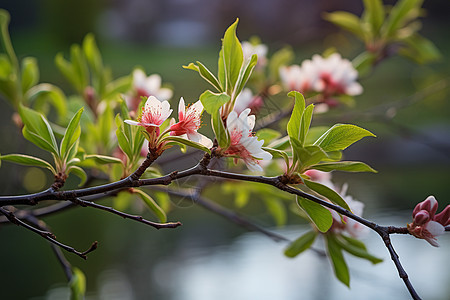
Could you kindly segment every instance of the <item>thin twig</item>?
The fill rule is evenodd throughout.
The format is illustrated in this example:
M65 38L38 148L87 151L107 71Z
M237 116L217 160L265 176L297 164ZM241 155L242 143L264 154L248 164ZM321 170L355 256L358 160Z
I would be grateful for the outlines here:
M158 223L147 220L140 216L133 215L122 212L110 207L105 206L98 204L94 202L82 200L83 199L75 198L77 199L70 200L75 204L79 205L83 207L87 207L87 206L106 211L116 215L142 223L153 227L157 229L166 228L175 228L182 225L180 222L170 223Z
M56 238L53 233L47 231L41 230L30 225L17 218L13 213L5 209L0 207L0 212L7 217L10 222L23 227L37 234L38 234L52 243L60 247L69 252L77 255L84 259L88 259L86 255L96 249L97 245L97 242L94 242L89 249L83 252L78 251L72 247L59 242Z

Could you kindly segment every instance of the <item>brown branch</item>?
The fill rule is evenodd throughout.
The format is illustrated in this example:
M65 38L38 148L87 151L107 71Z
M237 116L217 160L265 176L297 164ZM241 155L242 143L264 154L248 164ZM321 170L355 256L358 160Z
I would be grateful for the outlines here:
M92 251L96 249L97 242L94 242L88 250L83 252L78 251L72 247L64 244L58 241L54 235L54 234L48 231L38 229L30 225L19 219L11 212L1 207L0 208L0 212L7 217L10 222L23 227L39 235L50 242L60 247L69 252L77 255L84 259L87 259L87 254Z
M140 216L133 215L122 212L110 207L105 206L98 204L94 202L82 200L83 199L76 198L76 199L69 200L78 205L82 207L91 207L109 212L127 219L135 220L136 221L153 227L157 229L166 228L175 228L182 225L180 222L170 223L158 223L147 220Z

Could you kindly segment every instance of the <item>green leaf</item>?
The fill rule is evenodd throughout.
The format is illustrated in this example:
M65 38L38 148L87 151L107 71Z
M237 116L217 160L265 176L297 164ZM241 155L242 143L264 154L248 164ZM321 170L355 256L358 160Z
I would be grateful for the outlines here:
M52 130L48 122L43 115L29 108L25 107L21 105L19 108L19 113L23 122L25 125L23 129L24 137L38 146L47 151L51 152L57 156L59 156L58 149L54 135Z
M72 268L72 277L69 283L71 291L71 300L82 300L85 298L86 284L86 279L84 274L80 269L76 268Z
M365 33L358 17L355 15L348 12L340 11L335 11L337 12L327 13L324 14L324 19L354 34L358 37L363 40L365 39Z
M130 143L123 130L123 126L127 126L128 124L127 125L123 125L116 130L116 134L118 141L119 146L122 150L130 159L133 157L133 153Z
M295 101L294 107L290 118L287 125L287 132L289 136L299 140L300 134L300 128L303 114L305 110L305 100L302 94L296 91L292 91L288 93L288 96L293 97L294 97Z
M93 154L91 155L87 155L85 156L85 160L86 160L90 159L95 161L95 163L103 165L108 164L119 164L123 162L119 159L115 157L113 157L102 155Z
M230 143L230 139L228 131L225 127L220 114L220 111L216 111L216 113L211 116L212 127L216 138L220 148L225 149L229 147Z
M422 36L418 34L414 34L406 38L401 40L407 45L405 47L401 47L398 53L403 56L417 63L422 64L437 61L441 58L441 54L434 44L429 40Z
M163 223L167 222L167 218L166 214L161 208L148 194L143 191L138 189L134 189L133 191L138 194L141 198L155 215L157 216L159 220Z
M261 149L266 151L270 153L274 158L279 157L283 158L285 162L287 168L289 168L289 158L286 152L279 150L267 147L262 147Z
M283 202L276 198L272 197L263 197L264 201L267 208L269 212L275 221L277 226L281 226L285 224L286 222L287 217L285 205L284 207Z
M67 170L67 172L68 176L71 172L72 173L81 179L79 186L81 186L85 183L87 179L87 175L85 171L81 168L77 166L70 166Z
M317 182L312 181L304 179L305 185L309 188L313 190L326 198L335 204L349 211L351 211L350 207L348 205L342 197L337 193L333 190L328 187Z
M212 115L216 114L224 104L230 101L230 96L224 93L214 93L208 90L205 91L205 92L200 95L199 99L204 107L205 111Z
M315 105L311 104L305 108L302 118L299 135L299 139L302 144L305 145L306 138L311 124L314 106Z
M324 152L319 146L313 145L303 147L297 139L291 139L291 143L294 155L294 163L299 162L299 168L296 170L301 173L305 170L310 166L318 163L327 157L327 153Z
M351 161L341 161L339 162L325 162L318 164L310 166L310 169L314 169L322 171L328 172L336 170L338 171L355 172L371 172L376 173L378 172L366 164L361 162Z
M57 173L51 164L39 158L27 155L19 154L8 154L10 155L6 155L0 156L0 161L2 160L17 163L22 165L31 166L41 167L49 169L53 174Z
M418 10L421 6L424 0L399 0L391 10L387 20L384 24L382 28L382 36L386 38L392 37L398 29L402 27L406 22L410 20L410 17L414 10Z
M90 66L93 70L98 76L103 73L103 64L101 55L99 50L96 44L94 36L91 32L85 36L83 43L83 51L86 58Z
M54 85L46 83L41 83L30 88L25 94L25 98L27 101L34 102L35 107L47 105L47 103L52 104L56 111L60 120L65 120L67 112L67 101L65 96L62 90L58 87Z
M337 242L334 234L327 234L326 237L328 254L331 260L336 277L343 283L349 287L350 281L350 276L349 271L342 252L342 249Z
M224 64L226 79L228 83L227 87L227 91L235 90L235 88L243 62L243 52L242 47L239 40L236 35L236 29L239 19L236 20L226 31L223 38L222 43L223 60Z
M295 257L304 251L310 248L315 240L317 233L314 231L309 231L301 236L290 244L285 250L284 253L286 256L291 258Z
M381 27L384 22L385 14L385 13L382 0L363 0L365 9L364 12L364 20L369 23L371 27L374 34L378 33Z
M3 48L8 56L10 62L13 67L15 75L19 73L19 66L17 58L14 50L12 45L8 29L8 26L10 22L10 15L6 10L2 9L0 9L0 36L1 40L0 40L3 47Z
M319 146L326 152L339 150L343 150L352 144L364 137L371 136L375 137L375 135L368 131L355 125L347 124L337 124L332 127L319 138L314 144Z
M236 83L236 87L234 91L234 96L237 97L240 93L246 84L250 77L257 63L257 55L253 54L250 60L247 61L244 66L240 70L238 79Z
M201 144L184 138L177 136L168 136L163 139L164 141L173 142L177 144L181 144L198 149L202 151L206 152L210 154L211 153L210 149L205 146Z
M264 140L264 146L266 146L272 141L275 139L279 138L281 135L281 133L279 131L268 128L264 128L257 131L256 135L258 138L258 140Z
M83 107L78 110L78 111L72 118L66 130L63 138L61 142L60 153L60 157L64 158L68 157L68 153L69 151L78 139L80 136L81 132L80 121L81 115L84 109Z
M225 92L224 88L222 88L220 83L219 81L206 66L204 66L201 62L197 61L197 66L193 63L191 63L187 66L183 66L183 68L193 70L198 72L203 79L204 79L220 92Z
M23 59L22 64L22 76L21 80L22 88L22 92L24 93L33 86L36 85L39 80L39 71L36 58L31 57L27 57Z
M358 56L353 59L352 63L354 67L358 72L359 76L362 76L368 74L370 70L371 70L375 63L377 58L377 54L367 51L361 52Z
M319 204L307 199L297 196L297 202L300 208L305 211L311 220L321 232L325 233L329 230L333 222L333 219L330 211Z
M361 247L356 243L354 241L359 241L351 238L349 237L345 237L345 239L343 235L339 235L341 236L336 236L336 242L342 249L355 256L358 257L368 260L373 264L376 264L382 262L383 260L368 253L365 246ZM349 241L350 239L355 240L351 242L349 242Z

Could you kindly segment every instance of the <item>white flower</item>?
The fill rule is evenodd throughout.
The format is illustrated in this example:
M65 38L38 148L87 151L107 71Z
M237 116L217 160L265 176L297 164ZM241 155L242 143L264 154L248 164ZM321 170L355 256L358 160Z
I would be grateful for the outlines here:
M244 61L251 58L253 54L256 54L258 58L257 65L257 67L264 67L267 63L267 57L268 48L267 46L263 44L259 44L255 45L247 41L243 41L242 43L242 47L244 59Z
M263 102L261 97L259 96L254 96L252 92L249 88L244 88L241 93L237 96L234 108L233 110L237 112L239 114L245 110L246 108L250 108L253 113L254 113L262 106Z
M170 128L170 134L176 136L186 136L186 138L190 140L201 144L209 148L211 148L213 144L211 140L203 135L196 131L201 127L201 117L203 110L203 106L200 100L191 105L186 109L185 104L183 97L181 97L179 103L179 111L178 109L179 122L171 125Z
M139 121L127 120L123 121L131 125L136 125L145 127L146 129L149 127L158 127L169 117L172 112L172 109L170 109L170 104L166 101L159 101L155 96L149 96L142 110L142 114Z
M255 115L248 116L251 110L247 108L238 116L236 112L234 111L229 114L227 120L227 129L229 133L231 142L229 148L224 151L225 155L237 157L242 159L251 171L263 171L259 164L259 160L269 160L273 157L271 154L261 149L264 142L263 140L258 140L256 136L253 136L252 131L255 124Z
M161 87L161 79L160 75L156 74L151 75L147 77L143 70L139 69L135 69L133 72L133 88L132 95L125 95L125 100L130 110L136 110L141 102L141 97L146 97L153 96L162 101L168 100L172 97L173 93L170 89Z
M308 74L298 65L293 65L289 66L285 66L280 68L279 73L281 81L285 89L298 91L304 93L310 91L312 88L312 82L316 80L316 73L312 72Z

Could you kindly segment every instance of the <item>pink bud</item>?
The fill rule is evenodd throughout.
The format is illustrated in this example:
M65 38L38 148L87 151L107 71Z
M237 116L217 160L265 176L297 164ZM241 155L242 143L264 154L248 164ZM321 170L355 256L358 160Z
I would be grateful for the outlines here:
M450 225L450 205L447 205L445 209L440 213L434 216L433 220L439 223L444 226Z
M424 224L430 220L430 216L427 210L422 210L418 212L414 215L414 224L418 226L420 226Z
M425 210L429 212L430 218L433 218L436 212L438 207L438 203L434 196L429 196L423 201L417 204L413 211L413 219L417 213L422 210Z

